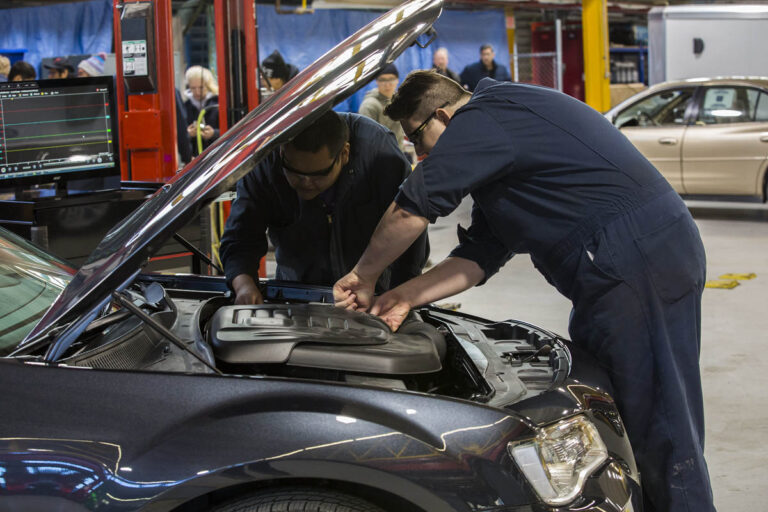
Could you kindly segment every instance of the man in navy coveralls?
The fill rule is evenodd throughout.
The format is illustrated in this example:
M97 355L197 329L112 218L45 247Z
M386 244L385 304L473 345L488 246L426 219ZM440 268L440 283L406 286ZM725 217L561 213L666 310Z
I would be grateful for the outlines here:
M420 154L428 154L404 183L382 219L364 254L352 271L334 285L337 305L375 313L396 329L410 308L444 298L485 282L515 253L528 253L536 267L574 305L568 332L574 341L587 349L610 375L615 398L631 441L643 482L645 512L714 512L708 469L704 459L704 419L699 365L701 296L705 280L705 254L698 230L680 197L649 162L603 116L583 103L549 88L482 79L472 95L434 72L420 71L408 75L386 112L399 121ZM373 284L380 272L436 218L450 214L468 193L473 198L472 223L468 230L459 229L459 244L448 258L426 273L374 299Z

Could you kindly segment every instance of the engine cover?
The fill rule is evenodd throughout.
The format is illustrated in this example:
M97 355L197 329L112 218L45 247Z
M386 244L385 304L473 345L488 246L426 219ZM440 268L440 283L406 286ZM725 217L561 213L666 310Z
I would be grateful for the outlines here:
M278 364L378 374L417 374L435 372L441 370L441 355L445 349L445 339L434 327L419 320L406 323L394 334L381 319L368 314L344 310L331 305L313 304L266 304L225 306L219 309L212 319L208 335L216 358L230 364Z

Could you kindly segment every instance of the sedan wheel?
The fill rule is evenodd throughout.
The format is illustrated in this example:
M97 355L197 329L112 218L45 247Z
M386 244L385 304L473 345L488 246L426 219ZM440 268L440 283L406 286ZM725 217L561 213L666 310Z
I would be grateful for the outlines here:
M356 497L333 491L321 490L309 487L291 487L257 493L228 502L213 508L210 512L291 512L295 511L308 512L384 512L384 510L366 501Z

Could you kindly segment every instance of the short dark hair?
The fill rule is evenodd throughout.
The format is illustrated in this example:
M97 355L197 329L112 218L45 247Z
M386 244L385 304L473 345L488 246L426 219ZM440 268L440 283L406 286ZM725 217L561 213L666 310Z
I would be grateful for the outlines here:
M457 83L433 70L423 70L410 72L393 97L391 103L384 110L385 115L396 121L407 119L417 114L427 116L432 111L442 105L455 103L471 94Z
M33 66L28 63L24 61L17 61L12 65L7 77L8 81L12 81L16 76L20 76L24 80L34 80L37 76L36 72Z
M349 127L343 118L335 112L331 110L322 115L313 123L288 143L294 149L301 151L315 153L319 151L323 146L327 147L331 156L337 155L349 138Z
M489 49L492 51L494 51L494 49L492 45L487 43L480 46L480 52L481 54L484 50Z

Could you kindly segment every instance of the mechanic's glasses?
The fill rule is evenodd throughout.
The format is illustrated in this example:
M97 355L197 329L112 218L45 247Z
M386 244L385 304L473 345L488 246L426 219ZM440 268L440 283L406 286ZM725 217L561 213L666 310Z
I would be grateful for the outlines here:
M409 141L416 145L420 145L422 141L421 140L424 131L426 127L431 120L436 117L438 109L448 106L451 102L446 102L432 112L432 114L428 117L412 132L406 135Z
M328 176L332 171L342 151L338 152L331 164L327 168L316 171L308 172L300 171L290 167L287 163L283 151L280 152L281 163L283 170L289 175L296 177L308 179L320 179Z

